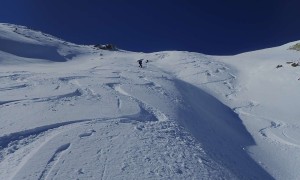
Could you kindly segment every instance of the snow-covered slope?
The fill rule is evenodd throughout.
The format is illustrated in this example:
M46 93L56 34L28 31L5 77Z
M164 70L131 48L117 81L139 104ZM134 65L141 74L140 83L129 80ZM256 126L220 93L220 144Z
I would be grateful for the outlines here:
M219 58L223 61L237 68L237 80L240 88L234 95L231 105L240 116L249 131L256 141L257 145L249 148L249 153L257 162L261 162L272 175L278 179L299 179L300 175L299 169L300 165L300 113L299 109L300 105L300 80L300 68L291 66L291 62L295 63L299 63L300 59L300 52L287 49L298 42L294 42L278 47L252 52L241 54L236 56ZM283 66L280 68L275 68L279 65Z
M276 179L298 179L300 176L298 169L300 166L300 156L299 152L300 144L300 114L299 110L300 104L299 98L300 86L300 66L293 67L292 64L296 64L300 62L300 51L290 50L293 45L300 43L297 41L277 47L231 56L210 56L211 61L206 63L203 57L200 64L191 52L180 56L182 53L171 55L163 61L160 61L160 65L168 67L167 71L172 72L181 79L197 86L214 96L237 113L248 131L255 140L255 145L248 146L246 150L249 155ZM182 60L174 60L179 58Z
M181 52L133 53L135 52L95 50L90 46L80 46L60 40L54 37L19 26L4 24L0 25L0 179L274 179L296 179L300 175L296 170L299 166L299 140L297 116L297 95L300 89L297 76L297 68L282 63L294 60L300 55L297 51L286 50L289 45L276 48L226 57L209 56L197 53ZM137 59L144 59L143 68L138 67ZM275 69L278 63L284 64L283 68ZM294 112L288 111L293 106ZM289 93L276 97L284 92Z
M52 61L63 62L73 58L77 54L82 51L83 47L79 47L77 45L60 40L50 35L35 31L29 29L23 26L12 25L8 24L0 24L0 64L18 64L26 62L37 62Z

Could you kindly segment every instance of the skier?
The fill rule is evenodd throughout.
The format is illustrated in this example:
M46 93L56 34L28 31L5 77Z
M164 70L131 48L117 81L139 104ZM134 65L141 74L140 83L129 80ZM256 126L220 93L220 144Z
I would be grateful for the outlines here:
M139 59L137 62L139 63L139 67L142 68L142 63L143 59Z

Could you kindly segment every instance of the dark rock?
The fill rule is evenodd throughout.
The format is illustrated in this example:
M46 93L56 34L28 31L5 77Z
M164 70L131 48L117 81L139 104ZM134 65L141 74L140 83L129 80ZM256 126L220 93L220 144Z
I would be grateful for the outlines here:
M112 44L100 45L102 44L97 44L93 47L104 50L111 50L112 51L117 50L116 46Z
M299 66L299 63L292 63L291 66L295 67Z

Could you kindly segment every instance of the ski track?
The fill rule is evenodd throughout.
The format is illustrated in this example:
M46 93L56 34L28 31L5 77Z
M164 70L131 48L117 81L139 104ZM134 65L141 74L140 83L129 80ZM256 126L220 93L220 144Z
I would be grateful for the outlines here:
M260 130L259 131L263 137L268 139L273 142L279 143L281 144L295 147L300 148L300 142L299 140L300 139L294 138L298 136L293 137L293 134L299 134L300 128L290 125L285 125L281 123L277 123L273 121L272 120L270 126L263 128Z
M51 172L53 165L54 167L63 153L65 151L69 148L71 144L70 143L66 143L68 144L65 144L59 147L55 152L51 158L47 163L47 164L45 168L42 172L39 178L38 179L38 180L42 180L47 179L47 177ZM53 176L52 178L54 178Z
M13 133L5 135L0 138L0 163L6 159L6 157L12 155L10 154L18 153L18 155L13 157L18 159L19 163L15 168L14 166L14 171L10 173L10 177L13 179L23 167L27 164L27 160L34 156L38 151L40 149L48 143L48 142L59 134L63 132L77 127L81 127L83 124L80 123L100 123L104 122L105 123L112 118L97 118L95 119L90 119L76 120L59 123L38 127L31 129ZM57 148L57 149L53 155L48 161L44 169L38 179L47 179L47 177L51 172L52 168L56 165L59 159L63 152L69 148L71 144L67 143ZM79 138L84 138L92 135L96 130L91 130L84 133L79 134ZM23 152L30 151L22 155L22 149L29 149ZM46 138L46 141L38 142L42 138ZM32 143L33 147L28 148ZM74 124L75 126L71 126ZM21 152L21 154L17 152Z
M0 148L1 146L0 153L0 162L4 160L8 154L12 154L21 149L39 140L42 136L47 136L47 132L53 131L62 127L64 131L69 130L68 126L73 124L77 124L80 126L81 123L87 123L89 122L94 123L107 122L107 120L111 120L111 118L97 118L95 119L87 119L70 121L48 125L43 126L34 128L9 134L0 137L0 143L1 141ZM51 169L56 165L57 161L63 152L69 148L70 143L64 145L57 149L53 156L51 157L43 171L38 179L46 179L50 172L51 174ZM136 115L121 117L119 118L121 123L131 123L132 121L130 119L145 115L143 112L142 115ZM85 138L90 136L97 131L92 129L88 131L80 134L79 133L79 138ZM15 171L13 176L15 176L21 168L25 165L27 160L26 155L20 159L25 159L25 161L21 161L20 166L17 171ZM36 144L30 152L34 153L44 145L43 143L40 145ZM8 151L10 153L4 153ZM103 175L103 177L105 173L105 169ZM28 155L33 156L33 154ZM8 150L11 149L13 150Z
M242 110L238 110L238 113L245 116L251 117L260 121L264 121L270 124L269 126L259 129L258 132L261 136L271 142L296 147L300 148L300 141L297 139L293 138L293 135L288 135L287 131L288 132L293 134L294 132L296 133L300 132L300 128L299 127L288 124L285 123L279 120L274 120L263 117L257 116L250 113L248 113ZM252 102L247 106L235 108L237 109L250 108L251 112L251 108L255 106Z
M13 103L14 104L22 103L27 102L31 102L36 103L41 102L58 101L62 99L67 99L75 97L79 97L83 95L82 90L80 89L76 89L75 91L68 93L60 95L53 96L47 97L36 98L26 99L21 99L6 101L0 101L0 105L5 105Z
M11 156L18 159L19 163L15 165L14 170L10 175L12 179L15 177L22 168L22 167L26 165L28 160L35 155L38 151L40 149L45 145L53 138L63 131L70 125L78 123L93 121L88 119L86 120L78 120L60 123L53 124L39 127L32 129L22 131L3 136L0 139L1 144L0 155L2 155L2 159L0 162L5 160L6 156L10 156L10 154L18 153L14 156ZM52 157L47 164L46 170L47 173L52 161L54 162L58 156L65 146L61 146L61 148L58 148L56 152ZM39 141L42 137L46 141ZM28 149L26 150L22 153L23 149ZM8 149L13 149L13 151ZM25 155L24 152L27 152ZM35 145L30 147L31 145ZM5 154L5 152L9 152ZM26 151L30 150L29 152Z
M48 125L43 126L34 128L32 129L21 131L5 135L1 137L0 138L0 145L1 149L0 150L8 147L12 142L19 141L28 137L33 136L37 136L40 134L50 130L58 128L64 126L77 123L92 121L96 119L86 119L84 120L80 120L70 121Z
M16 104L28 102L38 103L41 102L60 101L83 96L98 99L96 100L100 100L102 96L96 93L90 88L85 88L83 89L79 83L75 81L75 82L77 89L72 92L59 95L52 96L46 97L41 97L26 99L19 99L4 101L0 101L0 106L3 105L7 106L11 104ZM27 85L21 85L19 86L15 86L7 88L4 89L6 90L13 90L25 87L27 87ZM55 89L57 89L56 90L60 88L59 84ZM73 77L70 78L72 80L76 79ZM66 79L68 79L67 77L63 77ZM19 87L17 88L12 88L14 87ZM77 76L75 77L78 78ZM1 88L0 90L1 92Z
M29 85L25 84L22 84L22 85L13 86L2 88L0 88L0 91L5 91L14 90L18 89L25 88Z

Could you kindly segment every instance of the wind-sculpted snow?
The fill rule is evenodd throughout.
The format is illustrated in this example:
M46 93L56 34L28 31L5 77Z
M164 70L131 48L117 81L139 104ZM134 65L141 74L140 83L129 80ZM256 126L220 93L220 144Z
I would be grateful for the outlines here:
M78 46L74 44L66 42L52 36L39 32L29 29L25 27L0 23L0 63L7 64L19 64L34 63L38 62L42 63L49 62L64 62L68 60L72 59L78 55L83 53L82 48L78 48Z
M255 141L242 123L242 120L229 108L212 96L206 93L198 88L183 81L177 80L176 85L181 92L184 100L185 100L184 104L188 109L184 108L183 110L178 111L179 115L180 123L189 130L198 141L201 142L202 147L212 159L228 169L240 179L272 179L272 177L257 163L247 154L246 147L255 145Z
M110 71L108 67L114 62L121 62L122 56L114 61L102 61L102 68L94 68L94 62L86 61L88 67L72 73L33 73L19 74L18 78L28 85L22 89L27 98L11 98L18 95L11 93L11 97L2 103L0 110L4 116L2 130L2 154L1 178L11 177L15 179L35 177L36 179L69 178L132 179L139 177L154 179L180 179L186 177L197 179L216 179L220 178L233 179L245 177L271 179L271 177L256 164L242 148L255 144L237 116L233 116L233 111L196 87L178 79L174 76L150 65L141 70L124 60ZM6 83L4 88L16 86L10 76L4 78ZM8 164L11 169L16 168L19 170L12 172L3 167ZM18 88L10 88L10 92L18 92ZM14 111L17 107L22 116ZM232 157L231 152L237 156Z
M38 59L45 59L53 61L57 61L59 62L66 61L66 59L57 52L57 47L53 47L44 45L36 44L31 44L23 42L19 42L10 40L3 39L2 40L0 36L0 50L4 52L12 54L16 56L27 58Z
M5 52L0 53L0 179L156 179L297 179L299 164L299 126L294 105L298 107L296 101L283 94L286 100L279 96L280 100L293 103L285 105L294 110L288 114L286 109L280 109L268 94L277 93L265 87L269 93L259 97L260 88L254 88L261 83L265 83L271 88L280 88L282 92L287 89L258 76L270 77L272 74L286 86L291 85L295 90L288 90L291 95L297 94L299 89L298 84L285 82L281 79L294 77L296 70L291 73L267 66L276 64L266 60L256 69L258 62L253 61L237 63L229 58L247 58L247 54L230 57L216 57L186 52L160 52L147 54L122 51L112 51L96 50L89 46L81 46L65 42L54 37L19 26L0 24L0 36L7 41L25 45L21 51L31 54L27 57L12 46ZM53 47L60 57L73 59L68 61L58 63L59 58L54 56L55 52L45 53L40 57L32 52L40 47ZM272 50L264 52L254 52L253 56L264 60ZM143 68L138 67L137 59L143 59ZM32 58L43 58L47 63ZM291 159L288 152L294 155Z

